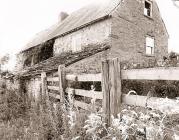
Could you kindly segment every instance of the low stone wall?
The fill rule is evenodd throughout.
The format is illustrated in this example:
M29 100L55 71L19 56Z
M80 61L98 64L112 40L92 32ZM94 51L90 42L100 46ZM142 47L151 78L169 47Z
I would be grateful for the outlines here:
M36 76L36 77L25 80L24 81L25 91L29 96L30 97L36 100L38 100L41 95L41 78L38 76Z
M36 100L38 100L41 92L41 78L38 76L36 76L36 77L24 79L17 79L13 78L9 79L0 79L0 89L4 90L5 92L5 90L18 91L16 92L20 94L18 95L23 95L25 94L29 96L27 97L29 97L35 101Z

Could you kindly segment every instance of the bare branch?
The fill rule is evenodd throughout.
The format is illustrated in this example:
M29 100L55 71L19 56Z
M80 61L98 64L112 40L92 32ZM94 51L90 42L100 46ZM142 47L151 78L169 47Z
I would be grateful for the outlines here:
M178 3L179 1L179 0L172 0L172 1L175 7L176 6L178 9L179 7L179 3L177 5L177 1Z
M1 59L0 57L0 64L4 65L4 64L8 63L8 62L10 58L9 54L4 55Z

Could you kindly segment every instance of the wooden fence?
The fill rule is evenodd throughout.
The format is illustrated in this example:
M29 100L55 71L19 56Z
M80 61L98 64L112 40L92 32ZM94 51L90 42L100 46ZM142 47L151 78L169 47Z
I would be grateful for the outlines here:
M159 68L143 69L121 70L120 63L119 59L115 59L113 60L107 60L102 62L102 73L96 74L84 74L80 75L68 74L65 73L65 66L59 66L58 73L58 77L46 77L46 73L42 73L42 94L45 94L45 89L52 91L57 91L56 93L48 92L50 96L60 100L62 102L64 102L65 94L72 94L89 98L93 99L94 98L102 101L102 105L103 111L106 115L105 121L108 124L112 123L110 119L112 114L115 118L119 112L120 114L121 108L121 104L123 103L128 105L132 105L144 107L151 106L155 109L160 109L155 104L163 101L165 99L153 97L149 98L145 96L131 95L126 95L122 94L121 80L179 80L179 68ZM68 81L79 82L101 82L102 91L87 90L82 89L78 89L67 87ZM74 100L74 105L83 109L87 110L91 110L91 105L86 103L82 101ZM55 82L59 83L55 85L47 85L48 82L57 83ZM171 102L175 102L174 100L170 100ZM175 108L176 106L172 107Z
M71 88L67 88L66 91L67 94L73 94L75 96L79 96L86 97L91 99L93 98L97 99L102 100L103 98L102 92L91 90L77 89ZM82 75L66 75L66 80L68 81L81 83L79 82L101 82L101 74L84 74ZM86 103L82 101L74 100L74 105L77 107L79 107L86 110L91 110L92 108L92 106L91 105Z

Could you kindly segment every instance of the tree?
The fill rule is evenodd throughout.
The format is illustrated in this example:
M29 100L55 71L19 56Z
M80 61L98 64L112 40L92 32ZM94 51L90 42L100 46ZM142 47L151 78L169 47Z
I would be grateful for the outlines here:
M4 55L1 59L0 57L0 64L2 65L7 64L10 58L9 54Z
M0 58L0 72L1 70L1 66L7 64L9 62L10 58L9 54L8 54L4 55L4 56Z
M173 4L178 8L179 8L179 0L172 0Z

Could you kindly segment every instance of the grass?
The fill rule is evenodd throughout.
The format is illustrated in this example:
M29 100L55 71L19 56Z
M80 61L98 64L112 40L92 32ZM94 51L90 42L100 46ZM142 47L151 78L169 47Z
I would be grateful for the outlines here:
M40 103L36 103L31 100L27 97L28 98L24 99L18 95L20 94L16 91L12 91L8 90L3 94L1 94L0 109L1 113L0 120L0 129L1 129L0 133L1 139L54 139L59 139L56 137L60 134L60 130L57 130L57 128L61 124L57 123L60 122L59 119L58 114L54 112L54 109L49 100L43 99Z
M49 98L49 96L45 95L37 102L34 102L34 100L27 96L19 96L22 94L18 91L14 90L4 90L0 96L0 139L5 140L9 139L18 140L116 140L120 139L125 140L129 139L133 140L137 139L146 140L148 136L157 139L162 139L166 133L164 129L169 127L171 136L172 138L175 134L174 128L178 132L179 132L178 128L179 124L179 117L176 115L170 116L163 113L159 111L147 109L145 108L124 106L122 111L118 118L112 118L112 125L107 128L102 118L104 113L100 112L91 112L87 113L87 111L79 110L73 106L73 99L65 100L65 103L56 102ZM154 124L159 125L156 128Z
M23 98L21 97L19 92L15 90L4 90L3 94L0 94L0 139L5 140L7 139L20 140L58 140L62 139L65 140L75 139L79 134L81 136L86 134L83 127L87 114L83 112L78 110L71 105L66 101L67 106L59 102L55 102L48 97L50 96L45 96L38 102L34 102L30 97L26 96Z

